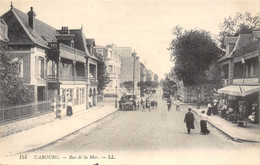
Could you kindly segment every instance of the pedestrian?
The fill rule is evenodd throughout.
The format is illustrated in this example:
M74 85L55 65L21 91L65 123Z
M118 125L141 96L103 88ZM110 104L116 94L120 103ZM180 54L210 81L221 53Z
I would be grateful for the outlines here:
M150 107L150 103L149 99L146 99L146 108L150 109L148 110L150 111L151 110Z
M72 102L70 100L67 105L67 116L70 116L70 118L73 114L72 106Z
M169 97L167 100L167 104L168 110L169 112L171 108L172 101Z
M214 112L211 111L213 111L211 103L208 103L208 109L206 114L209 116L212 116L210 115Z
M190 111L185 114L184 123L186 123L187 131L189 135L190 133L190 131L191 129L195 129L194 125L194 121L195 119L193 113L191 112L191 108L188 108L188 111Z
M180 105L179 101L176 101L176 111L180 111Z
M143 99L141 99L141 102L142 112L145 111L145 107Z
M154 101L151 101L151 108L155 109L154 108Z
M154 105L157 110L158 103L159 102L155 101Z
M207 114L206 116L205 111L201 111L203 112L200 114L201 119L200 124L201 132L200 130L201 134L205 135L210 133L210 132L207 128Z

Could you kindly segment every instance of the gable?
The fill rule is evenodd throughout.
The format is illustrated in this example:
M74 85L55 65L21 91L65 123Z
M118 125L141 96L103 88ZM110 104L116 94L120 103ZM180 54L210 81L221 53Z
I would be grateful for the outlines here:
M30 39L25 31L17 19L10 10L10 11L5 14L1 17L6 23L8 26L8 32L9 44L11 45L15 44L19 45L23 45L34 44L34 42Z

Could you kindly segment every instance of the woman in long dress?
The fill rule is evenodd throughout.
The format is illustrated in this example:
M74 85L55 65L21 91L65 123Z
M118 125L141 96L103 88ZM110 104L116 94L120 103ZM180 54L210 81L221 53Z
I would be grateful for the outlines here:
M200 114L201 119L200 123L201 131L200 132L205 135L210 133L210 132L207 128L207 118L208 118L206 114L205 115L205 111L202 111L202 114Z

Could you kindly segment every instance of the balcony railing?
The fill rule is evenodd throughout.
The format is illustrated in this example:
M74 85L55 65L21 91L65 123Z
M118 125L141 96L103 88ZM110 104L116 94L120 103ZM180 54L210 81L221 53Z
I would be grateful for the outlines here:
M81 76L76 76L76 81L87 81L87 77Z
M58 75L48 75L48 82L58 82L59 80L59 79Z
M233 57L239 57L249 53L253 52L257 50L260 50L260 41L255 41L257 42L254 42L248 45L244 46L239 49L235 51L234 50Z
M89 80L90 84L94 85L98 85L96 84L98 83L96 78L93 77L89 78Z
M108 73L108 76L112 77L116 77L116 73Z
M74 81L74 76L61 76L60 79L62 81Z
M77 55L85 57L86 56L85 52L79 50L71 47L67 45L60 43L60 50L64 50L74 54Z

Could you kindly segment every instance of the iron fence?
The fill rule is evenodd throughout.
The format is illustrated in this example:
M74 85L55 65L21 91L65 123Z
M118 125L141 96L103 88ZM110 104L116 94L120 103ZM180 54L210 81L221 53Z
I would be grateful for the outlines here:
M0 123L3 123L20 119L32 116L36 116L47 112L53 111L52 108L52 101L41 101L43 102L39 102L30 104L8 107L0 109Z

